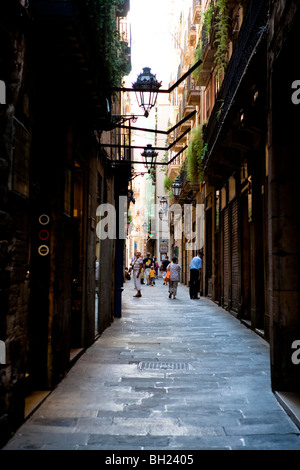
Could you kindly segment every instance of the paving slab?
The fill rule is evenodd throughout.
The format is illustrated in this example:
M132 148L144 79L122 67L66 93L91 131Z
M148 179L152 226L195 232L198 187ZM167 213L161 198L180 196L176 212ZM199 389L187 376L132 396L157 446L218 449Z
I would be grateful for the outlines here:
M300 450L299 429L283 409L271 390L269 348L267 342L209 299L191 300L186 286L179 285L177 299L169 299L167 287L158 279L155 286L142 286L142 298L134 298L133 281L126 282L123 293L122 314L78 360L67 375L34 413L24 423L2 450L133 450L137 451L234 450Z

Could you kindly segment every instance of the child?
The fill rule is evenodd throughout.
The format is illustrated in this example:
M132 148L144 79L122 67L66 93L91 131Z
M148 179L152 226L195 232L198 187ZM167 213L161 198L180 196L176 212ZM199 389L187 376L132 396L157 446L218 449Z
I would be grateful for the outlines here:
M155 279L156 275L155 270L153 265L152 264L150 271L150 282L151 286L155 285Z

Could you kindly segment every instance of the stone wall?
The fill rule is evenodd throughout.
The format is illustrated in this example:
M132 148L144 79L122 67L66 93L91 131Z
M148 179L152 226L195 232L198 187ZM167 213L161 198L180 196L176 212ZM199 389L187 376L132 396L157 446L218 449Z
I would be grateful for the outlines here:
M299 155L299 129L300 105L294 105L291 98L293 81L299 79L299 63L295 58L298 53L300 19L299 6L296 13L296 2L290 2L280 1L275 3L271 14L268 45L269 49L268 77L269 81L269 105L268 180L269 202L268 210L269 282L270 334L272 379L273 389L283 391L300 391L300 376L296 365L292 363L292 342L300 339L299 278L299 209L297 160Z

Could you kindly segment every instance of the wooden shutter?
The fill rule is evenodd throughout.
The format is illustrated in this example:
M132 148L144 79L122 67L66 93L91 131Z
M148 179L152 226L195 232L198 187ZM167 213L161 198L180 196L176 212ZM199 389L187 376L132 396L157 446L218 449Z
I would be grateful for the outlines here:
M223 225L223 290L224 288L223 294L223 298L224 306L228 306L229 294L228 296L229 290L229 220L228 207L224 208Z
M238 202L236 199L232 204L232 214L231 245L231 282L232 304L231 309L238 312L238 283L239 279L238 248Z

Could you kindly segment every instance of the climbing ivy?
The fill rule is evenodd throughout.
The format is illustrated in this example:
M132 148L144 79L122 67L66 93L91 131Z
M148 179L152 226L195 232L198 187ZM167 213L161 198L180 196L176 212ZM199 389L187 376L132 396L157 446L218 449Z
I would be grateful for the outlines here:
M172 178L170 178L170 177L166 175L164 179L164 188L165 192L169 192L171 190L173 182Z
M123 2L123 0L78 0L82 10L80 11L85 15L89 27L89 31L95 44L95 51L98 57L100 67L103 68L105 80L109 87L121 86L123 77L130 71L126 69L124 62L125 49L127 45L122 39L119 32L116 27L115 11Z
M197 46L194 53L194 64L199 61L203 57L203 53L202 42L200 41ZM202 64L194 70L193 74L194 80L195 78L196 83L200 83L200 79Z
M214 58L216 70L218 78L220 78L220 74L226 69L228 61L228 36L229 14L227 4L227 0L216 0L215 5L216 37L215 42L216 48L216 52Z
M204 11L202 21L202 28L206 37L209 37L212 24L213 17L214 13L214 4L211 0L211 2L206 10Z
M227 7L228 0L217 0L211 2L207 10L202 14L202 28L203 34L194 53L194 64L203 57L203 41L206 41L209 37L211 32L212 24L214 24L216 33L214 43L216 50L214 57L215 70L217 74L217 78L219 79L223 71L225 71L228 61L228 34L229 16L228 5ZM194 79L198 82L200 78L201 66L194 71Z
M188 179L192 182L200 182L203 177L203 164L202 166L203 151L205 147L203 143L202 131L202 127L201 125L191 131L191 139L188 147L187 154L187 162L186 166L187 170L187 175Z

